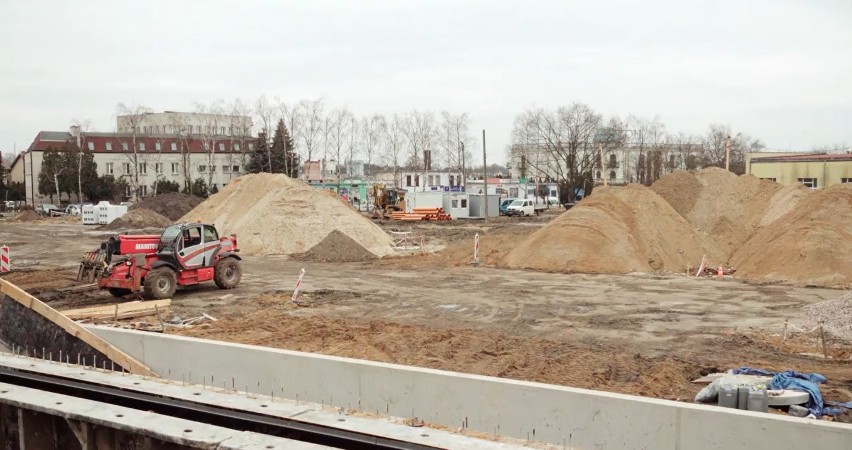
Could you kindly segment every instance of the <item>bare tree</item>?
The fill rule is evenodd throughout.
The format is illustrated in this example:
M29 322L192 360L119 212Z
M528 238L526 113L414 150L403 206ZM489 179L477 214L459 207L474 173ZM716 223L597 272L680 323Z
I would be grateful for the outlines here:
M418 172L423 172L425 181L425 172L429 169L427 162L424 158L424 150L433 150L436 131L434 116L433 112L426 112L414 110L408 114L403 132L409 152L407 165L411 167ZM424 181L423 186L425 191L425 183Z
M702 148L701 163L703 167L715 166L725 168L726 146L729 138L731 143L730 170L737 174L743 174L745 170L745 153L760 150L766 146L759 140L741 132L733 134L729 125L711 124L707 132L701 139Z
M174 114L170 116L170 128L177 138L176 146L181 155L180 169L183 180L184 191L190 193L192 188L191 165L191 149L194 138L194 131L193 126L186 120L186 116L182 114Z
M399 172L401 156L405 145L405 131L407 127L406 122L407 118L398 114L394 114L391 120L386 125L384 137L384 146L386 150L387 159L387 163L393 167L394 179L394 183L396 187L401 187Z
M228 134L230 138L230 143L228 161L230 166L229 173L229 179L239 174L232 169L239 163L240 167L244 170L248 162L248 150L249 144L253 142L251 135L251 122L249 118L251 115L251 109L247 103L241 99L237 98L230 106L230 114L227 119L228 123Z
M325 130L326 152L330 152L334 158L335 164L335 173L337 177L338 192L340 187L340 168L342 164L342 159L345 154L344 152L351 144L352 135L356 131L353 127L354 115L345 107L334 110L326 117L324 129ZM326 155L326 161L329 157Z
M218 148L220 143L223 144L225 137L225 129L229 125L224 116L224 105L222 100L217 100L210 104L196 103L196 109L197 119L201 124L201 132L197 134L196 138L201 144L201 148L205 155L206 171L207 178L206 183L209 192L213 185L213 176L216 171L216 156L217 150L225 150Z
M573 103L568 106L561 107L554 111L539 109L525 111L516 119L513 137L517 145L526 146L525 157L532 160L533 164L544 170L545 178L550 178L552 173L555 179L560 185L560 191L571 200L575 199L577 189L582 188L589 194L594 184L592 170L598 164L600 151L608 154L618 147L621 139L621 130L616 126L604 126L602 116L594 111L587 105L580 103ZM528 158L529 154L534 154L535 158ZM535 177L537 183L540 177Z
M381 151L380 147L383 142L382 138L386 131L387 124L384 116L377 114L364 117L359 121L359 128L360 140L366 157L365 178L370 176L369 170L374 161L375 155Z
M439 143L446 155L447 170L455 169L462 175L460 180L455 184L463 185L466 178L466 162L472 158L471 150L474 142L470 132L470 118L468 113L454 114L444 111L441 115L442 120L440 128L440 136Z
M258 120L258 124L267 140L265 147L267 150L267 161L272 161L271 148L271 137L274 134L273 125L275 121L275 112L273 106L268 101L265 95L260 97L259 97L255 104L254 112Z
M322 99L317 99L300 101L296 108L301 121L301 125L298 131L291 131L291 135L298 138L302 145L304 156L307 161L312 160L318 148L322 144L324 136L324 126L325 122L324 113L324 105Z
M120 102L117 107L119 140L122 147L122 153L127 158L129 166L129 185L131 189L131 198L134 202L138 201L140 192L140 169L147 171L147 166L143 169L141 165L146 163L146 155L140 147L140 143L144 144L141 140L139 135L143 133L146 115L151 113L151 109L142 105L126 105Z

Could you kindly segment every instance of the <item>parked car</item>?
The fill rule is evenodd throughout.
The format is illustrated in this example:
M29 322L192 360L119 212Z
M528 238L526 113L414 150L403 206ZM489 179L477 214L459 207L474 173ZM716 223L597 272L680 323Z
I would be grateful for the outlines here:
M56 206L55 204L45 203L38 206L35 210L36 213L43 216L51 216L55 212L61 212L61 209Z
M75 204L68 204L64 210L64 214L69 215L79 215L81 212L79 205Z
M508 206L514 201L518 199L516 198L508 198L501 200L499 208L499 215L507 215L506 211L507 211Z

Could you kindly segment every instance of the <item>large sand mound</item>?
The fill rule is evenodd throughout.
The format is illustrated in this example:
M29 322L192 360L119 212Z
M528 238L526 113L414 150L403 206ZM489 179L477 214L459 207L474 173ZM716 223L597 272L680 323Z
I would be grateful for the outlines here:
M682 272L688 267L697 265L705 254L713 261L723 261L725 256L711 237L694 229L671 205L649 188L639 185L629 185L623 188L596 189L592 195L523 241L505 257L505 264L510 267L565 272L614 273L665 271L670 272Z
M677 171L665 176L653 184L651 188L664 199L681 215L700 231L706 232L716 240L726 254L730 254L753 236L761 224L773 197L782 189L781 185L749 175L738 176L723 169L712 167L697 171Z
M393 253L391 238L380 228L339 201L301 182L280 174L249 174L233 180L219 192L206 200L184 216L182 221L201 221L214 223L222 234L237 234L241 252L252 255L294 254L306 252L335 230L340 231L376 256L384 256Z
M763 228L747 243L736 251L731 259L737 270L737 276L751 280L767 282L787 282L795 284L810 284L824 286L847 287L852 286L852 184L834 186L809 194L805 193L807 201L800 201L786 213ZM796 193L800 200L804 195Z

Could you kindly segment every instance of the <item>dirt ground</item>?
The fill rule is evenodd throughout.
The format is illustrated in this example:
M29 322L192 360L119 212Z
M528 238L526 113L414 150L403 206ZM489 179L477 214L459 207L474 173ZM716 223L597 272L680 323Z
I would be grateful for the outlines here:
M830 359L826 360L812 337L796 335L781 348L778 336L786 318L795 324L804 324L800 306L838 297L842 290L749 285L735 280L697 279L674 274L663 276L643 274L620 275L559 274L491 268L488 260L501 257L519 238L540 226L549 218L534 218L399 226L421 235L435 254L390 258L367 262L331 264L289 260L283 257L246 257L242 283L236 290L220 291L212 283L176 293L170 314L186 318L208 313L219 321L173 332L192 336L473 373L687 401L702 387L690 381L707 373L745 365L773 370L791 369L825 374L830 381L821 389L829 400L852 401L852 344L829 339ZM65 293L56 290L72 285L80 252L95 248L106 234L76 225L44 223L0 223L0 242L11 245L14 259L36 264L4 276L60 309L115 301L105 292ZM288 302L300 268L306 269L301 307ZM482 265L471 267L473 234L480 233ZM839 420L852 421L848 413Z

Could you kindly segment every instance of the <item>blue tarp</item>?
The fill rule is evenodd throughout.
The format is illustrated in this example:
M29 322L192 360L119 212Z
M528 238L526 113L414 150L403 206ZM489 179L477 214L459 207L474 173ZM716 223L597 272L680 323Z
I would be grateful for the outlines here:
M772 390L786 389L804 391L809 393L810 397L809 401L806 406L813 415L817 417L824 415L837 415L843 411L839 408L825 408L818 384L826 383L826 379L823 375L815 373L803 373L790 370L782 372L771 372L761 369L746 367L741 367L732 370L734 374L739 374L763 376L772 376L768 388ZM832 402L833 406L847 407L846 404Z

